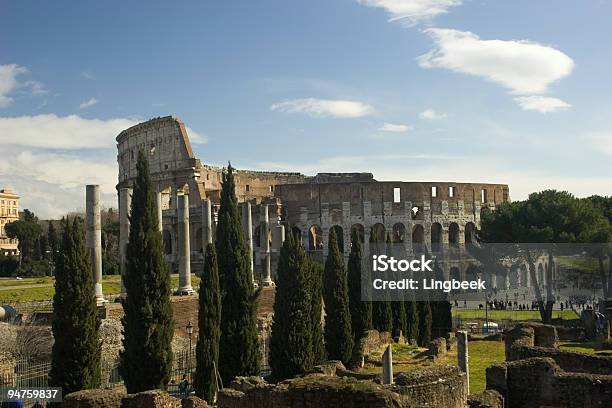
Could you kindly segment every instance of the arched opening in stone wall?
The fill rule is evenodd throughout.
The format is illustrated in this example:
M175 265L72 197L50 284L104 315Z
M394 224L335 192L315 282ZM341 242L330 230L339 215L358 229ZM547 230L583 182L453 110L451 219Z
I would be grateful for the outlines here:
M323 248L322 230L319 226L315 224L315 225L311 226L309 230L309 250L313 251L318 250L322 250Z
M404 224L402 223L396 223L393 227L392 242L395 243L404 243L406 238L406 229Z
M413 249L418 252L419 252L423 251L424 241L424 229L422 225L418 224L413 227L412 235L412 239Z
M514 289L518 288L519 284L519 268L514 268L514 267L510 270L509 275L509 280L510 288Z
M527 268L525 264L521 264L519 268L520 272L519 273L520 285L522 285L524 287L528 287L528 272Z
M470 222L468 222L465 226L465 233L464 231L465 239L465 244L474 244L475 242L475 234L476 228L474 223Z
M338 244L338 247L341 253L344 253L344 240L343 229L340 225L335 225L330 228L330 234L332 230L333 231L334 231L336 235Z
M301 231L298 227L294 226L292 228L291 226L291 231L293 234L294 239L295 239L300 243L302 243L302 235Z
M351 240L352 238L352 234L356 232L358 236L361 243L363 244L364 242L364 226L361 224L354 224L351 228Z
M204 248L203 247L203 232L202 228L198 228L194 237L194 241L195 245L194 249L201 253L203 253Z
M370 248L373 253L377 254L381 254L385 252L386 231L384 225L378 223L371 226L370 239L370 244L371 242Z
M480 270L477 265L471 264L466 268L465 275L465 280L469 281L476 280L477 280L481 271Z
M163 230L162 236L163 240L164 254L168 255L172 254L172 237L171 232L167 230Z
M458 223L452 222L449 226L449 244L453 246L455 246L459 244L459 236L460 232Z
M261 228L262 227L258 226L254 229L253 234L253 240L254 248L258 248L261 247Z
M537 274L538 281L537 283L539 287L543 286L544 282L544 269L542 263L539 263L537 269Z
M442 238L442 228L441 224L436 222L432 224L431 229L431 241L432 251L439 251L441 246Z
M461 276L460 269L457 267L452 267L450 268L449 277L452 281L453 279L461 282Z

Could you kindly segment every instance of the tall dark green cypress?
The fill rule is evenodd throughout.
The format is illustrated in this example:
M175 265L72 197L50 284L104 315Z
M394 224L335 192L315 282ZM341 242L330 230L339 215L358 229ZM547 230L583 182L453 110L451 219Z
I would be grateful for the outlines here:
M288 233L281 249L276 284L274 311L274 318L271 331L269 363L272 371L272 378L276 381L291 378L312 368L313 362L312 326L311 318L312 298L310 276L310 263L302 244L295 239L292 233Z
M432 318L432 312L429 301L418 301L419 311L419 330L417 340L419 346L423 347L427 347L431 340Z
M198 338L196 349L196 370L194 380L194 387L196 395L205 400L211 405L214 403L217 387L216 367L218 363L220 334L221 306L221 295L216 252L213 244L206 246L204 268L199 289Z
M49 225L47 235L47 239L49 247L50 253L49 259L56 264L57 260L57 256L60 244L58 234L53 221L49 221Z
M417 302L413 299L405 302L406 306L406 313L407 325L406 332L405 336L408 341L417 341L418 337L419 329L419 312L417 306Z
M392 302L393 324L393 336L399 336L400 332L405 336L407 331L407 319L405 302L401 300L396 301Z
M321 265L309 259L311 290L312 301L311 306L312 343L313 365L321 364L325 359L325 352L323 326L322 313L323 315L323 295L322 291L323 285L323 269Z
M154 389L165 389L169 381L173 358L171 344L173 333L173 320L170 300L171 292L170 273L163 255L162 236L158 229L158 224L155 195L155 189L152 185L147 158L140 150L137 162L137 174L133 189L130 222L130 233L126 253L126 272L124 278L127 297L123 302L124 315L123 319L124 349L121 353L120 371L128 392L133 393Z
M221 338L219 352L219 370L224 384L229 384L234 377L255 375L259 374L260 366L260 354L258 340L256 308L258 292L253 285L248 251L243 234L236 195L233 168L229 165L227 171L223 173L221 197L216 234L216 247L219 264L219 275L222 293L222 301Z
M324 297L326 317L325 324L325 342L328 358L336 360L341 360L344 364L348 364L351 359L354 342L351 327L351 318L349 307L347 277L344 266L344 262L339 250L335 229L331 229L329 235L328 255L325 263L324 278Z
M72 222L63 219L61 252L57 257L57 263L55 273L55 292L53 300L54 317L52 324L52 331L55 339L52 350L52 362L49 377L49 386L62 387L64 394L84 389L96 388L100 386L100 365L101 351L98 333L100 322L97 311L90 260L83 243L81 221L76 217Z
M361 291L361 287L363 268L363 259L361 241L356 229L351 233L351 248L347 267L349 298L349 304L351 316L351 325L355 342L357 344L367 330L371 330L372 326L372 303L369 301L362 301Z

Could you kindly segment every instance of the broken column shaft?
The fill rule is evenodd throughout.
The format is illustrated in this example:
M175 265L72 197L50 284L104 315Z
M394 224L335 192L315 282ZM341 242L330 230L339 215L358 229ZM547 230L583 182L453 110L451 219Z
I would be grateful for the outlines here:
M212 244L213 241L212 236L213 225L212 222L212 207L210 199L204 199L202 202L202 235L203 249L204 255L206 252L206 248L208 244Z
M253 252L253 234L252 223L251 202L246 202L242 204L242 218L241 216L242 226L245 238L245 242L249 256L250 265L251 281L254 281L254 277L253 273L254 269Z
M119 220L120 224L119 237L120 271L121 277L121 297L125 297L126 292L124 284L126 269L126 252L129 239L130 222L129 219L131 208L132 188L119 188Z
M97 303L100 304L105 302L102 289L102 253L101 230L100 195L100 190L99 185L87 185L86 188L86 247L89 251L93 275L94 289L94 293Z
M265 286L272 286L273 282L271 278L270 241L269 243L270 235L270 226L268 209L268 205L261 205L261 222L260 229L261 233L260 240L261 254L262 270L263 274L262 283Z

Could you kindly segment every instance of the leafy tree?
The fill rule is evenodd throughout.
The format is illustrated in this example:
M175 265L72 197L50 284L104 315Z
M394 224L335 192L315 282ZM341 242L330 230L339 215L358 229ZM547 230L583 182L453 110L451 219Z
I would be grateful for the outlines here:
M427 347L431 339L432 317L432 312L431 307L429 301L418 301L419 321L419 330L417 340L419 346L423 347Z
M272 326L270 344L270 366L272 370L272 376L274 380L282 380L293 377L311 369L313 365L312 320L312 300L311 265L302 244L295 239L292 233L289 233L281 248L276 285L274 309L274 318Z
M38 219L31 210L25 209L20 219L16 221L6 224L5 229L6 235L10 238L15 238L19 240L18 247L20 254L20 260L27 261L33 260L36 254L37 246L36 244L39 237L41 235L42 229L38 222Z
M348 277L349 303L351 318L351 325L355 342L357 344L367 330L371 330L372 326L372 302L368 301L362 301L361 292L361 285L363 269L363 259L361 241L357 231L353 230L351 236L351 248L349 256L347 271Z
M133 189L130 223L130 238L127 245L126 258L125 288L127 296L123 303L124 315L123 319L124 349L121 353L120 371L128 392L133 393L154 389L165 389L169 381L173 358L171 344L173 333L172 311L170 302L171 290L170 274L162 251L162 238L157 226L157 214L155 200L155 190L151 181L148 162L143 152L140 150L136 167L137 175Z
M222 292L222 305L221 338L219 354L219 370L224 383L228 385L235 376L258 375L260 367L260 357L258 339L256 313L256 303L258 292L254 287L251 277L250 263L241 224L235 193L234 169L229 165L227 171L223 175L221 198L216 237L216 248L218 256L220 281Z
M196 395L205 400L210 404L214 404L217 387L216 366L218 362L219 352L221 309L221 296L216 253L214 245L207 245L204 268L199 289L199 305L198 324L199 332L196 350L196 371L194 381L194 387Z
M96 388L100 386L100 367L101 349L98 335L99 321L91 276L91 266L80 231L81 220L76 217L73 221L63 220L62 249L56 270L55 291L53 302L54 318L52 324L52 329L55 340L52 349L52 362L49 377L49 385L62 388L65 394L84 389Z
M351 317L349 309L349 305L347 281L347 277L344 266L344 262L340 253L335 231L331 228L329 236L328 255L325 263L324 278L324 298L326 315L325 330L325 345L329 359L341 360L344 364L348 364L351 359L354 342L351 327Z

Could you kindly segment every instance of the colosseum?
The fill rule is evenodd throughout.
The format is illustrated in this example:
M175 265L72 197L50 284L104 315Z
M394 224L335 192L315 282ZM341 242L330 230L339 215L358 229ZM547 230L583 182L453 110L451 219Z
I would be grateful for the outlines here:
M275 265L285 232L281 222L289 224L313 257L323 260L327 253L327 237L332 228L338 233L340 250L347 256L351 232L357 229L367 253L385 243L392 243L409 253L425 246L434 253L440 247L461 248L474 241L474 231L479 227L481 211L485 208L493 209L501 203L509 200L509 190L506 184L393 181L377 181L371 173L320 173L311 177L298 173L236 170L236 194L242 208L243 228L252 253L253 279L264 285L273 284ZM156 186L165 254L174 271L198 272L203 266L203 244L213 240L216 213L218 209L223 168L204 164L194 155L185 126L177 117L167 116L153 119L122 131L117 138L119 172L118 189L121 226L127 237L130 190L135 178L138 150L148 153L153 182ZM493 278L495 286L506 288L522 285L529 286L529 277L524 267ZM473 264L455 258L441 264L445 277L465 278ZM182 290L191 292L190 284L186 282Z

